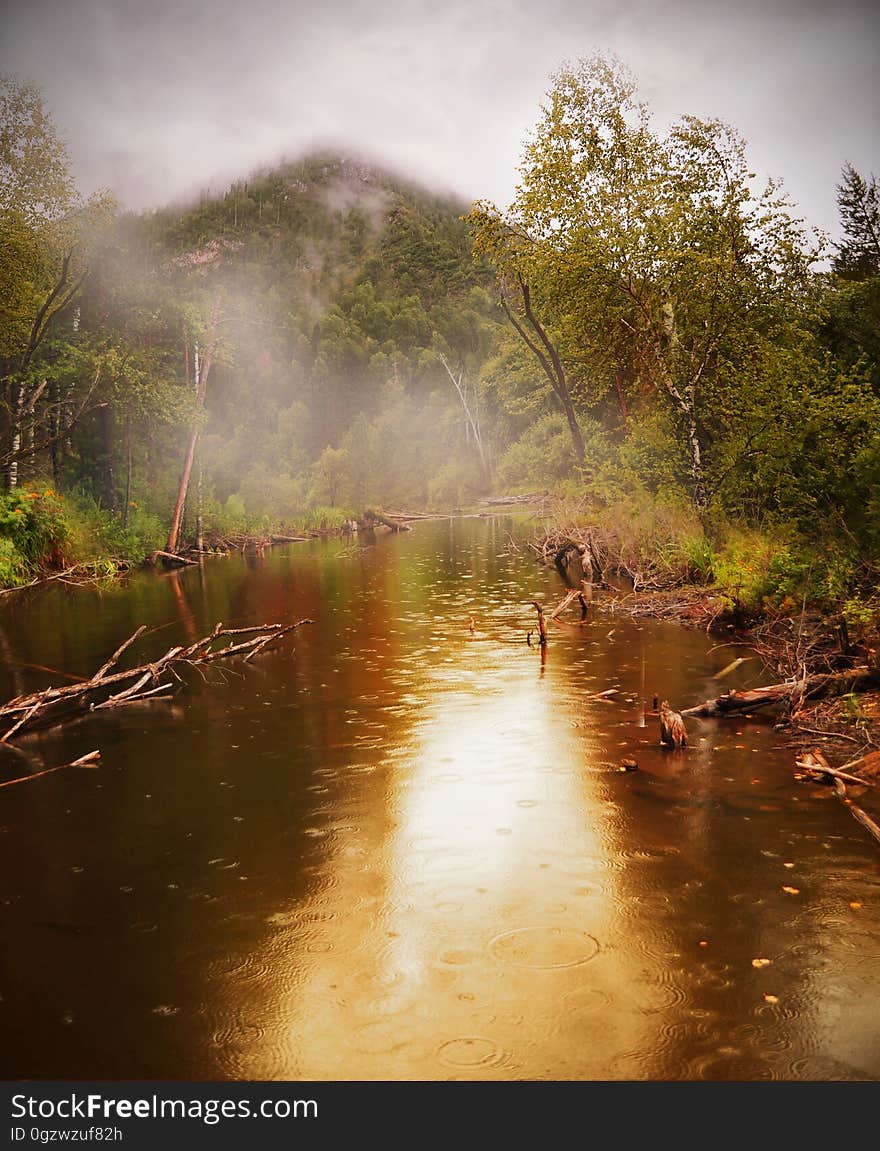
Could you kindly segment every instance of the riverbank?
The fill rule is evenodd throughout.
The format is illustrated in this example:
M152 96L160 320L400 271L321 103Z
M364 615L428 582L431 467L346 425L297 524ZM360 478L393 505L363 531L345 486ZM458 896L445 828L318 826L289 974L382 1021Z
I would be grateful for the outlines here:
M538 562L556 568L565 587L576 587L585 579L594 595L595 609L616 617L665 619L718 636L720 647L729 646L733 669L748 661L755 670L755 683L802 683L811 676L853 668L877 668L880 648L880 603L874 571L832 551L818 557L789 532L767 533L739 525L719 526L710 538L691 510L675 503L631 501L595 509L560 501L542 510L541 525L524 544ZM780 716L778 726L797 749L820 744L846 761L880 746L880 694L874 689L830 699L799 699ZM725 691L725 674L719 674L719 695ZM672 701L682 708L698 701Z
M858 667L877 668L879 644L880 605L870 591L832 598L811 593L809 568L800 586L788 579L778 557L783 553L790 571L799 569L789 543L779 546L753 532L747 549L743 531L727 549L692 536L659 540L630 523L623 533L613 524L548 526L526 544L540 563L556 567L565 584L575 587L583 579L599 590L592 600L596 609L614 616L672 621L725 638L718 646L731 648L731 670L751 660L762 682L802 683L809 677ZM880 747L880 692L873 688L828 699L801 698L779 714L777 727L797 750L820 745L848 760ZM719 674L719 695L724 692L724 675Z

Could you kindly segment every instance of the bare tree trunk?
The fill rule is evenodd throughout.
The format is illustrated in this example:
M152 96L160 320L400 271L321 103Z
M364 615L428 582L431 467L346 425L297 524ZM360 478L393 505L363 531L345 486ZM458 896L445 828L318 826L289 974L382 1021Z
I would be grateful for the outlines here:
M448 361L442 353L437 353L455 388L463 407L466 419L466 428L472 432L483 470L487 480L491 480L491 469L485 451L478 419L472 413L467 399L466 388L463 371L459 371L458 376L454 374Z
M61 433L61 422L63 413L61 411L58 384L53 381L50 385L50 454L53 482L56 492L60 489L59 441Z
M572 402L566 374L557 350L534 313L529 285L519 276L518 281L523 303L524 315L535 332L544 350L532 340L509 306L502 285L501 294L502 305L514 328L538 360L562 406L568 425L577 463L582 467L585 462L585 447L582 434Z
M679 388L666 365L659 359L659 373L667 393L686 420L687 428L687 440L690 457L690 468L693 498L696 509L702 514L707 510L709 502L706 486L699 429L696 413L696 400L697 384L692 381Z
M203 523L202 502L202 483L203 473L201 456L200 452L197 467L197 499L196 522L196 549L201 553L204 549Z
M699 512L704 512L708 506L708 497L706 489L700 442L695 414L691 410L688 414L688 441L691 457L691 473L695 506Z
M132 448L131 425L131 417L129 413L126 422L126 478L125 503L123 517L123 527L128 528L131 506L132 472Z
M623 426L624 437L629 439L629 416L625 390L624 389L624 378L622 370L616 370L614 376L614 380Z
M113 455L113 414L108 404L101 408L101 423L103 446L103 481L106 503L113 513L118 512L118 493L116 487L116 480Z
M204 407L207 382L211 366L219 316L219 301L216 301L213 308L208 340L204 357L199 367L197 378L196 411L196 424L191 433L184 459L175 506L173 513L166 546L166 552L175 553L179 547L181 523L196 450L200 434L200 417Z
M10 448L11 456L7 471L6 486L8 490L14 490L18 487L19 471L19 455L21 448L21 412L24 389L24 385L17 381L13 384L12 399L12 422Z

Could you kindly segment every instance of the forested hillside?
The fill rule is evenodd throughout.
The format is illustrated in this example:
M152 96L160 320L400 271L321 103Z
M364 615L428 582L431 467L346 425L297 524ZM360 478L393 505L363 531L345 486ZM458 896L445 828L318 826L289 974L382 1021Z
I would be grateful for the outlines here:
M474 265L462 213L465 206L438 199L367 165L333 156L317 156L252 178L192 207L120 218L102 242L76 308L66 318L69 338L117 349L121 368L102 385L101 408L85 418L57 455L57 483L81 485L103 507L136 506L161 519L171 514L189 428L193 421L201 428L195 468L202 471L202 503L208 529L269 516L273 523L358 510L372 500L449 506L487 488L488 476L464 405L500 327L489 278Z

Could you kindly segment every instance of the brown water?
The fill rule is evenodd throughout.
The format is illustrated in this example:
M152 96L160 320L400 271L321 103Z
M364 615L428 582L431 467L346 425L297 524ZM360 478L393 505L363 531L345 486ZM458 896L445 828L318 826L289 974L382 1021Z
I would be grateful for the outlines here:
M0 606L4 696L60 679L25 663L87 676L138 623L156 628L140 650L146 657L226 623L315 619L292 643L251 663L194 677L173 701L141 704L22 741L33 771L100 747L100 770L70 770L0 791L1 1077L356 1079L872 1079L880 1076L880 852L827 791L792 785L792 758L765 721L690 722L692 747L676 754L659 748L656 719L641 727L641 684L682 706L719 692L714 676L737 652L698 632L598 613L587 628L553 628L546 659L524 643L534 595L553 603L563 592L556 574L504 551L509 521L419 524L411 533L345 552L340 541L279 547L262 559L225 558L175 575L144 574L110 590L56 586ZM0 762L4 779L29 768L11 751ZM746 662L726 687L755 682L758 665ZM639 760L637 774L613 770L625 755ZM610 701L589 698L610 686L620 690Z

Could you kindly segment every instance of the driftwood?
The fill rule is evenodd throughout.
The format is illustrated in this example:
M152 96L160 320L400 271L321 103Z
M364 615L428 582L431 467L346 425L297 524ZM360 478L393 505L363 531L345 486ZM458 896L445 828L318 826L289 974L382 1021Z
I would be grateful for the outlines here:
M804 700L865 690L880 685L880 670L869 668L857 668L848 671L813 675L801 680L762 687L740 692L734 691L683 710L682 714L705 718L750 712L763 707L781 704L793 705Z
M186 566L198 566L198 561L190 559L179 554L157 549L152 558L154 564L160 559L169 565Z
M877 786L874 781L855 776L841 770L830 767L823 756L820 763L812 762L806 759L797 760L795 765L812 775L826 777L832 780L838 779L844 782L859 786ZM812 756L813 761L818 757Z
M484 498L479 501L480 505L490 507L501 506L527 505L544 501L549 494L546 490L526 494Z
M71 767L96 768L101 758L100 751L95 750L80 757L74 761L32 773L28 775L5 781L0 782L0 789L16 784L29 781Z
M308 541L311 537L298 535L295 536L279 534L275 534L271 536L271 543L281 543L304 542Z
M155 661L110 674L122 654L138 639L145 629L141 627L118 648L90 679L17 697L0 707L0 743L6 743L24 730L61 723L79 713L123 706L169 693L174 685L170 682L159 682L165 673L176 675L176 668L185 665L193 666L241 655L248 661L287 634L312 620L304 619L291 624L278 623L238 628L225 628L219 622L211 634L186 647L174 646ZM215 646L216 642L230 639L231 643Z
M395 518L392 515L371 509L366 509L363 513L360 523L362 523L367 530L371 530L376 523L381 524L396 532L407 531L411 530L405 518L399 517Z
M837 796L848 809L856 820L880 843L880 826L860 807L849 798L846 787L846 782L862 785L873 786L873 782L848 775L839 770L831 768L823 753L817 748L812 753L808 753L796 764L808 773L809 778L832 783Z
M575 601L579 603L581 614L581 621L587 620L588 606L592 601L593 593L593 585L585 579L581 583L579 588L574 588L568 591L562 601L558 604L549 617L552 620L556 620L568 606Z

